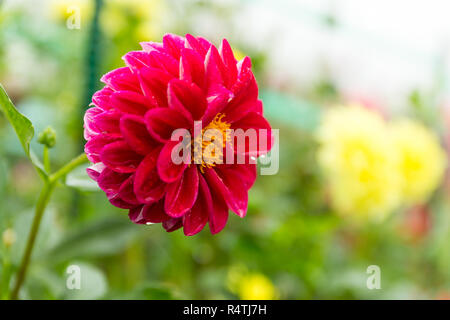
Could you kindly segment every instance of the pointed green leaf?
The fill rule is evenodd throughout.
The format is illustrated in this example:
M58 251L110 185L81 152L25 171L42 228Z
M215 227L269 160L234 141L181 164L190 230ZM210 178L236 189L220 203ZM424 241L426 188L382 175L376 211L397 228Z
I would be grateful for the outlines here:
M13 127L26 154L41 175L46 176L45 172L43 168L42 164L36 156L30 149L30 143L34 135L34 128L30 120L27 118L17 110L12 102L1 84L0 85L0 109L4 114Z

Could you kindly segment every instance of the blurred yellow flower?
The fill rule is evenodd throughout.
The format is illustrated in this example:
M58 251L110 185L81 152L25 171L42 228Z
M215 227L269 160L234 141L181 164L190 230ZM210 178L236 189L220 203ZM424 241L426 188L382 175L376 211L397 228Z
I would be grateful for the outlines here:
M234 266L229 270L228 275L227 284L230 291L238 295L241 300L272 300L278 298L278 291L271 281L264 275L260 273L252 273L242 266Z
M140 41L148 41L157 38L162 32L162 27L164 16L164 12L165 8L164 1L160 0L107 0L101 16L101 21L102 29L108 36L113 37L125 29L130 21L134 24L136 38Z
M318 132L318 139L320 146L318 153L318 160L325 174L328 183L332 206L340 213L344 215L350 215L362 219L367 218L377 220L383 219L398 206L400 201L401 177L396 167L397 159L397 154L388 136L387 126L384 120L379 114L359 106L354 105L347 107L340 106L327 111L324 116Z
M160 0L105 0L103 4L100 19L102 30L107 36L112 37L117 35L121 32L129 32L130 28L134 31L133 35L140 41L148 41L157 38L161 35L165 9L164 1ZM57 21L63 21L67 19L76 12L79 13L81 21L88 21L92 18L94 9L94 0L49 0L49 9L50 17Z
M441 148L438 137L431 132L426 127L415 121L407 119L402 119L392 122L390 130L395 147L399 155L399 170L403 178L402 191L402 196L405 204L416 204L425 201L439 184L443 177L447 162L445 151Z
M240 299L245 300L271 300L276 299L276 290L273 284L268 278L261 274L250 274L242 279L240 287L239 294Z
M63 21L67 19L76 12L80 14L80 18L83 22L85 19L89 20L92 15L94 7L93 1L89 0L50 0L49 5L49 9L50 17L54 20L59 21Z

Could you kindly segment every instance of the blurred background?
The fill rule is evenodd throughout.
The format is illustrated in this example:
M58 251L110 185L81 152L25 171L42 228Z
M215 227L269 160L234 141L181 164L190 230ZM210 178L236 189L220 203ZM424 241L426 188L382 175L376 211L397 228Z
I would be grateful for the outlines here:
M276 175L259 177L249 196L249 211L244 220L231 213L227 228L213 237L206 228L197 236L185 237L180 230L168 235L159 225L145 226L131 224L126 211L111 206L103 193L95 191L81 169L67 177L67 186L57 189L45 214L22 297L32 299L415 299L450 299L450 192L447 174L450 127L450 41L449 2L445 0L419 1L295 0L2 0L0 4L0 81L19 110L32 120L37 134L50 124L57 132L57 144L51 151L53 168L57 168L83 150L82 117L93 93L101 87L100 75L123 65L121 58L127 51L140 50L140 41L160 41L165 33L202 35L217 44L227 37L239 59L247 55L251 57L266 115L273 127L280 129L280 169ZM0 116L0 298L4 298L24 249L41 183L5 117ZM82 290L66 289L66 267L76 264L82 269ZM381 271L381 290L369 290L366 285L369 265L378 265ZM43 148L34 141L33 148L40 154Z

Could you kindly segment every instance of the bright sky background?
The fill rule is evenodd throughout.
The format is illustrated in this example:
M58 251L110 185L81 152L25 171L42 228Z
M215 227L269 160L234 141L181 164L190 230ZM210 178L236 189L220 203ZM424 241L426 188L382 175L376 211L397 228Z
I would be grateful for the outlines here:
M418 87L428 89L432 87L437 75L447 77L450 70L449 64L446 60L450 57L450 0L382 0L372 1L350 0L242 0L237 2L244 3L246 8L236 18L236 24L241 40L251 42L256 46L271 46L271 62L276 76L283 77L287 75L306 85L313 79L317 78L324 65L343 91L360 94L378 99L384 103L395 104L401 103L410 90ZM332 12L337 19L338 25L334 30L327 27L321 22L323 15Z

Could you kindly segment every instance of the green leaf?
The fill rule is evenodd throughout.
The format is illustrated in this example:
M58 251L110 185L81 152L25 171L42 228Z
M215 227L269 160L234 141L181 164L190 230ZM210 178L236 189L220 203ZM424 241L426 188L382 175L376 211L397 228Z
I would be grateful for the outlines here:
M78 267L80 279L80 288L66 289L66 299L77 300L81 300L98 299L103 297L106 293L108 288L108 284L105 276L103 272L98 268L90 264L84 263L75 262L70 264Z
M108 219L97 221L90 225L84 227L74 233L68 235L57 245L48 252L47 259L57 262L64 261L69 261L73 259L91 257L99 257L114 254L122 250L136 234L137 229L125 218L108 218Z
M79 167L75 169L66 176L65 185L75 188L82 191L99 191L101 190L98 186L96 182L89 177L85 169L90 165L85 165Z
M41 176L47 176L44 170L42 164L30 148L30 143L34 135L34 128L30 120L27 118L17 110L12 102L1 84L0 85L0 109L5 115L7 119L12 125L27 156L31 161L38 171Z

